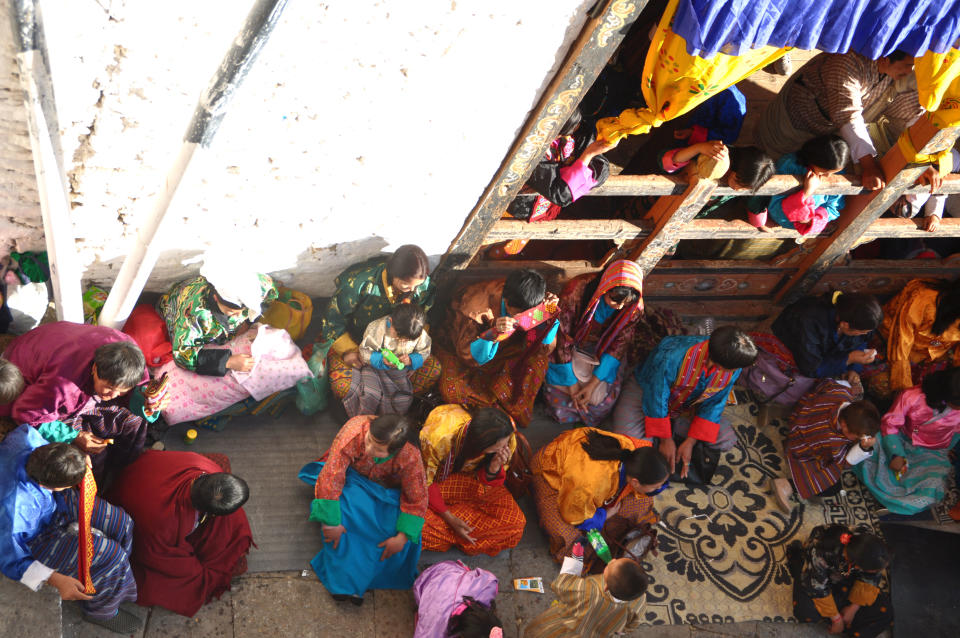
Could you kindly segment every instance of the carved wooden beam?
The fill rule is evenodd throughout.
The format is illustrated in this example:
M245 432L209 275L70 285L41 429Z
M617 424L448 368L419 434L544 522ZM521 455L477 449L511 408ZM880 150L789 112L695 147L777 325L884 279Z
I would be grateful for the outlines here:
M809 292L835 261L848 253L871 225L889 208L900 195L913 185L927 166L907 164L896 144L880 161L887 182L886 186L878 191L849 197L839 218L836 231L828 237L818 239L810 252L798 265L798 271L777 295L774 301L778 304L788 304ZM932 154L951 147L960 133L960 128L952 127L936 129L927 118L923 117L908 130L914 145L921 154Z
M694 174L684 195L660 197L648 214L648 218L652 220L653 227L647 236L636 240L611 252L605 259L605 263L621 258L636 260L645 274L649 273L678 240L682 230L703 208L717 187L716 181L699 177Z
M513 239L546 240L608 240L619 242L649 237L655 225L649 220L558 219L544 222L531 223L517 220L502 220L495 223L484 243L494 243ZM694 219L679 231L678 239L792 239L800 236L796 230L779 227L769 227L767 231L760 231L744 220ZM920 219L881 218L876 220L867 227L861 237L868 239L960 237L960 218L945 218L936 232L923 231Z
M687 189L687 183L680 177L657 175L621 175L610 176L603 185L590 191L589 196L608 196L619 197L679 195ZM780 194L794 190L801 185L801 179L791 175L775 175L754 193L735 190L721 183L714 192L714 196L736 195L747 196L755 194L768 196ZM853 195L865 192L857 176L833 175L822 181L816 192L823 194L834 194ZM948 194L960 193L960 175L949 175L944 178L943 185L938 192ZM929 191L929 187L911 185L905 192L921 193Z
M437 271L465 268L483 243L488 232L518 192L557 134L562 125L601 72L631 26L647 4L649 0L605 0L594 10L580 35L571 47L561 68L532 112L505 160L445 254Z

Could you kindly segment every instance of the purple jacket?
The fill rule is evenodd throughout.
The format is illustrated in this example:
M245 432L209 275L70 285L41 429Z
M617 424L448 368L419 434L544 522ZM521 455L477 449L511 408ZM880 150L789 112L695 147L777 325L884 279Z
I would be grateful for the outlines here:
M471 569L459 561L443 561L424 570L416 580L413 586L413 591L418 607L417 622L413 638L447 638L446 628L453 611L462 601L464 596L469 596L482 603L489 605L496 598L498 591L498 581L495 575L481 568Z
M101 345L123 341L134 342L130 336L111 328L66 322L58 322L42 325L14 339L1 354L20 369L26 384L25 390L12 404L0 405L0 416L10 416L19 424L28 423L35 426L47 422L67 419L77 414L94 395L93 389L92 366L96 349ZM148 381L149 377L145 369L141 383Z

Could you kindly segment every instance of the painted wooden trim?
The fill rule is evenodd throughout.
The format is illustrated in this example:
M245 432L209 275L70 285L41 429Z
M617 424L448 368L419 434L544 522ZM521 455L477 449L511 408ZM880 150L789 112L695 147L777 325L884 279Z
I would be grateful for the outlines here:
M562 240L608 240L619 242L648 237L652 233L654 225L651 220L592 220L558 219L549 221L533 223L517 220L501 220L496 222L484 241L487 244L517 239L557 241ZM744 220L693 219L678 232L678 239L794 239L800 236L797 231L780 227L771 227L766 231L760 231ZM960 237L960 218L944 218L938 231L932 232L921 229L922 219L880 218L871 223L861 236L865 239ZM829 236L829 231L820 236Z
M647 4L649 0L606 0L601 10L595 10L569 51L561 68L532 112L505 160L451 244L438 267L439 272L466 268L483 243L487 234L516 195L557 134L562 125L601 72L631 26Z

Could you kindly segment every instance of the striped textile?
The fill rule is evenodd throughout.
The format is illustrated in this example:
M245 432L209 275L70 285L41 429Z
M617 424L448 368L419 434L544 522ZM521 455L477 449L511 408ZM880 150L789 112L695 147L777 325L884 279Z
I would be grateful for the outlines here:
M551 586L557 597L556 603L528 623L523 632L524 638L579 638L583 637L600 638L629 631L640 624L646 600L645 596L629 602L615 602L604 590L603 574L585 577L561 573L554 581Z
M432 510L428 509L422 534L424 550L445 552L454 546L469 555L486 554L493 556L503 550L515 547L521 539L526 521L525 517L509 491L503 485L483 485L473 473L454 473L439 483L442 496L450 512L474 528L471 535L476 541L474 545L467 544L453 533L445 521Z
M586 338L590 330L591 321L598 305L601 301L604 294L616 287L628 287L636 290L639 294L636 300L628 306L621 309L600 338L593 355L598 358L604 353L620 331L632 322L643 312L642 284L643 272L635 262L628 260L620 260L614 262L604 270L597 288L586 307L586 311L578 325L575 332L575 341L578 345Z
M845 456L854 442L844 437L839 428L838 415L842 405L857 399L850 388L831 379L822 379L813 390L798 401L790 420L790 426L785 443L786 459L795 485L802 498L811 498L837 484L846 465Z
M671 415L679 413L684 407L688 407L687 402L694 391L702 374L710 375L706 386L697 398L697 402L703 402L719 392L723 391L731 380L736 371L726 371L720 372L718 368L714 368L712 372L706 367L709 361L708 340L704 340L688 349L684 356L675 381L672 386L669 402L669 411Z
M137 589L129 561L133 537L133 521L122 509L111 505L100 498L96 498L90 524L94 530L93 543L94 554L90 569L91 577L97 592L91 600L82 603L83 611L92 618L105 620L114 617L121 603L137 600ZM79 504L79 496L77 490L66 490L60 493L66 502L66 507L58 511L50 525L30 543L30 550L36 560L62 574L71 575L78 573L78 534L68 528L72 523L76 523Z
M626 365L621 365L614 382L607 385L607 394L601 402L591 405L584 411L578 410L566 388L554 385L544 384L543 389L543 396L546 401L546 408L551 417L559 423L576 423L581 422L590 427L600 427L605 419L613 410L621 393L624 376L628 369Z
M413 401L412 387L406 370L380 370L370 366L364 366L358 369L352 369L349 390L343 398L344 408L349 418L360 415L405 414Z
M331 349L328 356L329 377L331 390L338 399L343 400L350 391L354 369L343 362L342 355ZM429 390L435 385L441 374L441 363L435 356L429 355L419 369L407 371L414 395L419 395Z

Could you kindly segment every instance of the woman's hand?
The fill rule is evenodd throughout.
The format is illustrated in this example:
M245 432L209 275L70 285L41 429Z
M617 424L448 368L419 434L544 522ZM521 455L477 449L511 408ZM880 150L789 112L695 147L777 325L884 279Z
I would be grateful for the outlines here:
M504 334L512 332L518 322L513 317L507 316L496 317L494 325L495 330L500 334Z
M576 392L571 394L574 404L581 412L585 412L594 403L590 403L590 399L594 391L600 380L593 375L588 382L581 384L579 388Z
M808 170L804 179L804 185L803 190L805 197L810 198L819 186L821 181L820 177L812 170Z
M941 222L941 217L935 215L931 215L923 218L922 224L924 229L929 232L936 232L940 228Z
M691 437L687 437L677 449L677 456L682 465L680 472L681 478L685 478L688 476L693 450L697 440Z
M868 155L859 159L859 163L862 170L861 182L864 189L872 191L881 189L886 185L883 173L873 156Z
M441 516L453 532L457 536L469 544L473 545L477 542L471 535L473 528L463 520L453 514L448 510L441 515Z
M107 440L96 436L89 432L81 431L73 441L74 445L87 454L98 454L107 448L108 444Z
M840 616L831 620L831 624L828 630L828 633L833 634L839 634L843 632L845 628L844 621L842 616Z
M248 372L253 369L255 362L255 358L248 354L233 354L228 358L226 365L226 369L242 372Z
M91 600L92 596L84 593L84 586L80 581L72 577L54 571L46 582L58 590L62 600Z
M870 349L866 350L856 350L849 353L847 361L847 365L856 364L872 364L876 356L876 350Z
M332 526L322 525L322 533L325 543L332 543L334 549L337 549L342 536L342 535L346 533L345 527L342 525Z
M489 463L487 470L489 474L494 475L499 474L501 470L509 461L511 455L509 443L502 447L494 454Z
M358 350L351 350L351 351L344 353L342 357L345 364L346 364L356 369L360 369L362 366L362 362L360 358Z
M705 155L719 161L725 158L728 153L726 146L721 140L713 140L700 143L695 145L699 155Z
M606 506L607 516L608 519L616 515L619 511L621 505L621 501L619 500L614 503L607 507Z
M386 561L394 555L402 551L408 539L405 533L399 531L396 535L388 538L376 546L383 549L383 552L380 558L380 561Z
M661 439L657 450L666 461L671 473L675 470L675 468L677 457L677 448L675 443L671 437L666 437Z
M898 472L902 475L906 473L907 465L906 459L902 456L897 455L892 458L889 464L889 468L894 472Z
M875 444L876 439L872 436L865 435L861 436L858 443L862 450L867 451L872 450Z
M859 609L860 605L851 603L851 604L844 608L841 613L843 623L845 627L850 627L853 621L855 615Z

